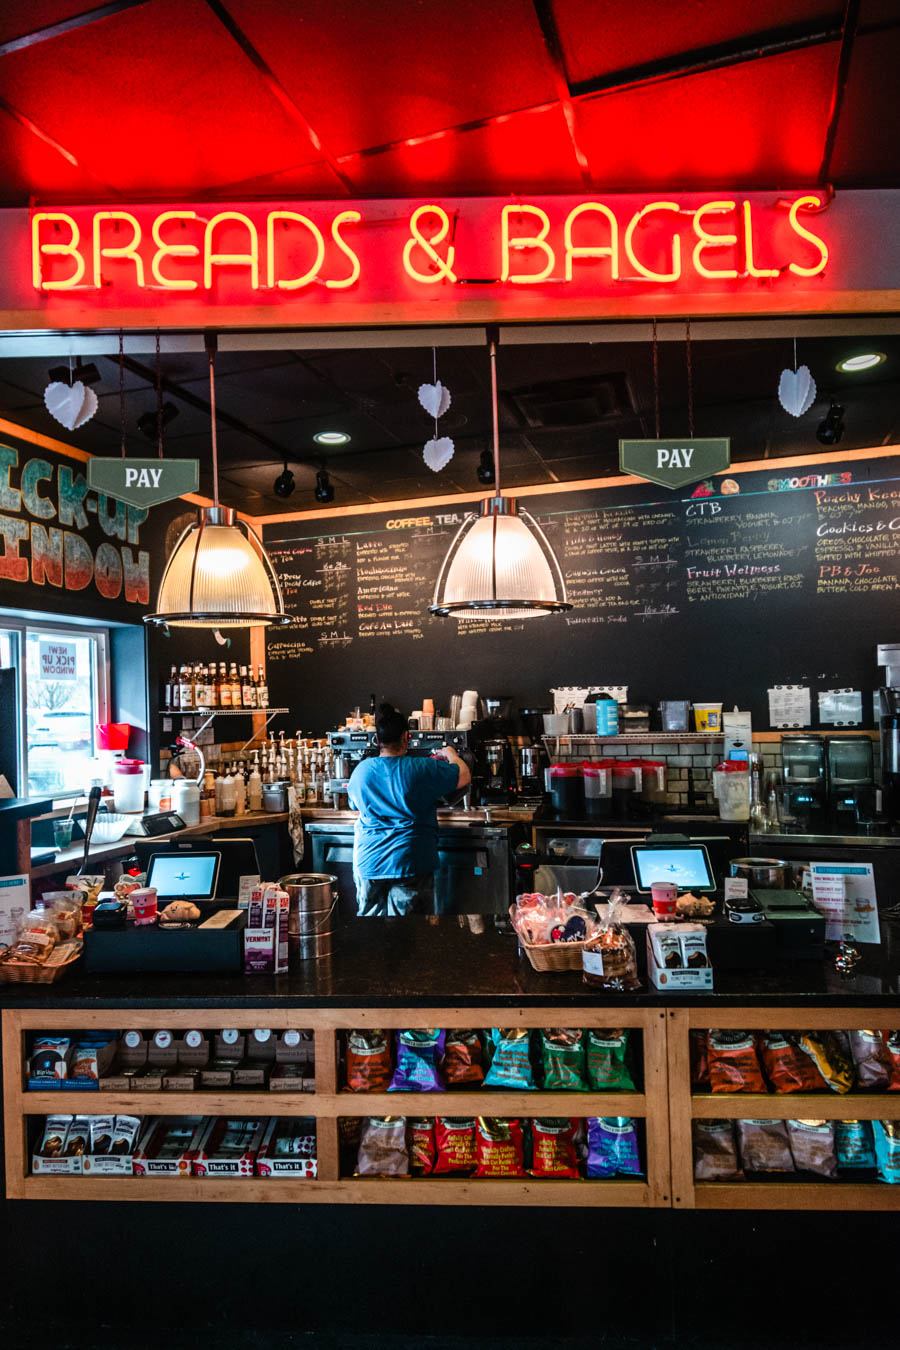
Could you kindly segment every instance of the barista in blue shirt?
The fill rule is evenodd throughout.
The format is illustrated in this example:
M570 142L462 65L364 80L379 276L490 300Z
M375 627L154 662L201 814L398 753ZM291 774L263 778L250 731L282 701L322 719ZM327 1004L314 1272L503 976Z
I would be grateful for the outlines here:
M438 866L436 805L443 797L470 784L470 768L451 747L443 747L430 757L409 756L407 721L391 704L381 704L375 721L379 756L365 759L353 771L347 787L350 805L359 812L354 841L354 869L359 917L385 917L434 912L434 874Z

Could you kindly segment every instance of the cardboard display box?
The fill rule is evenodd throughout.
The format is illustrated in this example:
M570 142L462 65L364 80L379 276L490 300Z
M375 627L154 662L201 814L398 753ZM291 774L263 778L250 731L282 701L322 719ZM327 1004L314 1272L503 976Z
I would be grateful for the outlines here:
M302 1178L315 1178L317 1174L316 1143L316 1130L314 1117L302 1118L272 1118L268 1121L264 1137L257 1156L256 1167L257 1174L263 1178L285 1177Z
M177 1117L164 1117L151 1121L134 1156L134 1175L139 1176L163 1174L184 1177L191 1177L193 1160L199 1147L209 1118L197 1116L181 1116Z
M248 1178L253 1176L255 1161L265 1133L267 1121L236 1119L225 1117L215 1117L208 1120L193 1161L194 1172L198 1177L221 1176Z

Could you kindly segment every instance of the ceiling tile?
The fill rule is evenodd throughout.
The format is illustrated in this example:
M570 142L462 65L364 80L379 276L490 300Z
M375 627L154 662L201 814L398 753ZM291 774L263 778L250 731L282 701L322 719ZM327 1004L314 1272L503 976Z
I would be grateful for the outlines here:
M229 0L229 10L335 155L394 141L555 98L554 86L539 27L530 0L454 0L451 5L411 4L406 0L381 0L376 4L335 7L334 3L298 7L295 0Z

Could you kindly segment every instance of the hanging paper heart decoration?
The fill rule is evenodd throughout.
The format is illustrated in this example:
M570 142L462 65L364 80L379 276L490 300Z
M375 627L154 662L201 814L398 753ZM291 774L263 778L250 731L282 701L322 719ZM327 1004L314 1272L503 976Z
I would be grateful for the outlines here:
M421 405L433 418L440 418L448 409L451 402L451 395L449 390L438 381L433 384L422 384L418 390L418 398Z
M816 384L808 367L804 365L794 371L786 367L781 373L778 389L778 397L783 408L794 417L800 417L811 407L816 397Z
M80 381L76 381L70 386L60 381L54 381L47 386L44 392L45 405L52 416L69 430L74 430L84 424L96 413L98 405L97 397L93 390L87 387Z
M444 468L453 457L455 448L453 440L448 437L442 437L430 440L424 445L423 457L426 464L435 474Z

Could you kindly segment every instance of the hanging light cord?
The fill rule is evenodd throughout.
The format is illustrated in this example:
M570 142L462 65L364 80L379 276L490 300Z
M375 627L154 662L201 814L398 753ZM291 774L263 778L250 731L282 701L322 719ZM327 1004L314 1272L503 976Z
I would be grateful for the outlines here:
M120 417L121 457L126 457L125 416L125 377L124 354L124 332L120 329L119 340L119 383Z
M652 323L652 363L655 425L655 438L659 441L660 435L659 375L659 361L657 319L653 316Z
M163 458L163 406L161 376L161 362L160 333L157 329L156 338L156 417L157 423L158 457Z
M688 412L688 428L690 440L694 438L693 393L693 381L690 319L686 319L686 360L687 382Z
M497 366L497 345L495 340L491 339L489 347L491 371L492 410L493 439L494 485L494 492L496 496L500 496L500 459Z
M209 362L211 425L213 480L213 499L215 508L219 506L218 487L218 469L216 415L215 394L214 363L216 347L216 339L214 334L208 334L206 340Z

